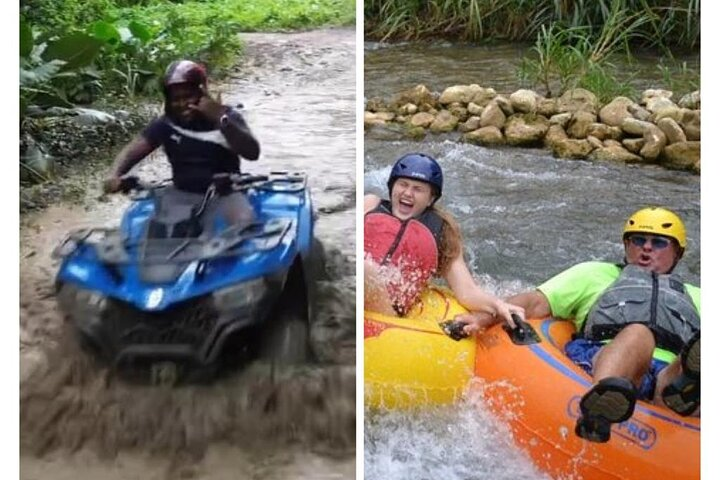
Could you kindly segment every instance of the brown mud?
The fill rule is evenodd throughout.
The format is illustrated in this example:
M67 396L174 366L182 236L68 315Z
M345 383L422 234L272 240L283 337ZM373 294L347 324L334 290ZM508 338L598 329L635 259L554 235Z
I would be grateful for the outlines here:
M50 259L50 252L68 230L85 226L112 226L128 201L121 197L104 198L91 186L80 204L59 204L21 219L20 329L21 479L237 478L355 478L355 235L355 177L355 90L354 29L340 29L291 34L254 34L246 36L246 62L229 81L218 87L226 104L244 103L249 123L260 139L264 152L258 164L243 163L246 172L281 168L307 171L317 214L316 234L326 249L328 279L320 284L320 301L311 325L311 342L318 362L297 367L280 367L257 361L211 384L162 387L125 383L77 347L72 328L57 311L52 280L58 265ZM164 178L169 174L162 154L156 154L137 169L142 178ZM103 172L87 171L88 185L96 185Z

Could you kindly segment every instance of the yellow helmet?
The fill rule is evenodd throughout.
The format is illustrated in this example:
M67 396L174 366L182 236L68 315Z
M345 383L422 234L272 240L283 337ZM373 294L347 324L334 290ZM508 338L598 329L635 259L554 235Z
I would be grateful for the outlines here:
M631 215L625 224L623 235L623 239L627 234L636 232L663 235L675 239L681 248L685 249L687 243L685 227L680 217L670 210L660 207L649 207L640 210Z

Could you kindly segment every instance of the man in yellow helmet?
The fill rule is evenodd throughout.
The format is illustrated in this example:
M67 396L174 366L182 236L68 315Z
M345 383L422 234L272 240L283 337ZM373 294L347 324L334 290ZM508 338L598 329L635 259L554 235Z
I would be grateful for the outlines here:
M672 211L657 207L640 209L628 218L623 231L625 262L620 265L604 262L584 262L567 269L531 291L511 297L506 301L524 307L527 318L543 318L548 316L575 321L578 335L564 347L567 355L593 377L594 386L582 397L580 404L581 414L576 426L576 435L591 441L604 442L609 441L611 424L625 421L633 415L636 399L647 400L669 408L682 415L700 415L700 288L685 283L672 271L682 256L687 245L685 228L681 219ZM493 324L493 319L475 314L466 314L455 319L469 323L465 328L467 334Z

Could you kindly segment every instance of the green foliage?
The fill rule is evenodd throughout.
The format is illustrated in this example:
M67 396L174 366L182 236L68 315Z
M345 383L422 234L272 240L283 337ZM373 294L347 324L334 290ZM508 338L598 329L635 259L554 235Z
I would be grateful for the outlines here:
M21 116L22 117L28 104L33 104L43 106L70 106L67 85L72 84L77 85L82 83L83 75L86 68L90 66L102 47L102 43L96 39L86 34L76 33L36 43L31 27L21 20L20 81Z
M58 34L79 30L85 26L103 18L107 12L115 8L116 2L112 0L21 0L21 12L29 23L49 33Z
M675 92L678 99L684 95L700 89L700 73L695 69L689 67L686 62L676 63L671 61L660 63L657 67L662 75L664 88Z
M606 102L619 95L633 96L634 90L631 84L631 78L619 79L615 73L617 70L610 60L615 55L624 54L628 59L632 59L630 46L635 40L647 38L642 28L652 22L652 18L643 12L631 13L624 7L622 0L613 0L607 4L606 20L600 29L595 29L585 26L562 26L556 23L549 27L541 26L530 56L523 59L518 68L518 77L530 86L540 85L545 89L548 95L555 96L559 95L569 88L582 87L594 92L602 102Z
M407 40L430 36L439 36L475 41L485 39L532 40L540 31L542 26L557 24L567 28L586 27L592 35L596 35L618 10L625 11L630 16L642 16L646 19L634 42L664 48L677 46L698 48L700 36L700 0L457 0L365 0L365 32L370 38Z
M127 96L152 93L157 87L157 78L171 61L186 57L204 63L213 74L221 74L234 64L242 51L242 45L237 34L241 31L268 30L308 27L329 23L349 23L354 17L354 0L224 0L211 1L186 0L22 0L20 25L21 97L22 112L28 103L69 105L74 102L89 102L98 93L121 93ZM34 47L39 48L35 56L31 55Z
M46 48L42 54L42 58L47 61L56 60L61 60L65 62L61 69L65 71L74 70L90 65L99 52L103 45L102 41L89 35L81 33L73 33L57 39L48 43Z
M636 89L630 84L631 79L620 80L612 73L612 65L608 64L602 65L595 63L590 63L583 75L577 79L577 87L584 88L594 93L602 104L606 104L616 97L621 96L632 98L636 96Z

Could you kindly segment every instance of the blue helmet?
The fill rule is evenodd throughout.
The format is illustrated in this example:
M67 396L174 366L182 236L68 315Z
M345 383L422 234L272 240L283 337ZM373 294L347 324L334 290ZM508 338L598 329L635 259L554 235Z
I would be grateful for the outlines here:
M435 191L436 200L440 198L442 194L443 184L443 175L441 167L434 158L428 155L420 153L410 153L399 158L395 163L391 171L388 182L388 189L391 194L394 183L398 178L407 178L422 181L430 184Z

